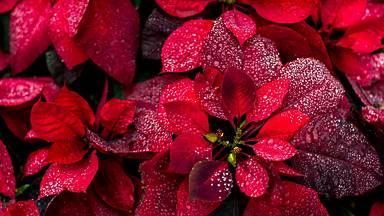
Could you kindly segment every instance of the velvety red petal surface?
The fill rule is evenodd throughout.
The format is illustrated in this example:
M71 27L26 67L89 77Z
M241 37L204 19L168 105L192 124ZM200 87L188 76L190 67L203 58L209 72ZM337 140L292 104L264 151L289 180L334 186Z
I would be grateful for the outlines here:
M17 2L17 0L6 0L2 2L0 6L0 13L4 13L7 12L13 8Z
M177 215L194 216L204 216L208 215L217 208L218 208L221 202L212 202L201 200L191 200L189 197L189 181L187 177L181 184L177 192Z
M211 29L213 25L213 21L207 20L192 20L185 23L180 27L171 33L165 42L162 48L161 55L162 63L163 67L162 72L185 72L193 69L200 66L202 63L202 52L204 39L206 38Z
M229 29L237 38L241 45L242 44L248 39L252 37L256 32L256 24L251 17L239 11L235 10L231 10L226 12L222 14L222 18L225 25L227 29Z
M291 109L284 112L279 113L271 118L264 124L259 133L257 137L260 138L276 138L284 140L288 140L294 136L310 119L308 115L299 111L294 109Z
M128 127L134 120L135 110L136 106L136 102L131 100L124 100L113 98L104 105L100 112L101 122L104 128L113 133L118 134L122 134L128 131Z
M42 91L44 87L41 83L37 82L33 82L33 80L24 79L20 78L4 78L0 80L0 106L17 106L22 105L36 98Z
M30 154L27 159L26 163L24 167L24 176L30 176L36 174L40 171L41 171L43 167L47 166L49 163L47 159L48 157L48 148L42 148L40 149L35 151Z
M107 72L114 79L124 84L128 84L131 83L135 73L136 63L135 65L137 51L139 42L139 18L136 10L130 1L118 0L114 1L104 0L99 1L94 1L89 10L89 16L86 21L81 25L81 29L74 38L77 43L81 46L92 60L96 64Z
M224 200L230 193L233 186L233 182L232 175L230 171L226 162L216 161L200 161L193 167L189 175L189 198L192 200L203 200L212 202L216 202Z
M85 192L93 179L98 169L98 159L94 150L87 158L74 164L68 165L64 165L54 164L49 167L42 179L40 186L40 193L39 197L43 197L52 195L56 195L66 190L73 192Z
M248 204L243 215L248 216L274 216L278 215L285 216L305 216L309 215L318 216L327 216L328 214L326 210L322 205L316 192L313 190L304 186L289 182L283 182L283 191L284 189L283 202L279 205L275 205L266 197L251 199Z
M11 159L5 146L1 140L0 142L0 192L1 194L11 198L15 198L16 184L16 180L14 176L14 172Z
M366 5L367 5L367 0L326 0L322 1L321 8L321 16L323 27L323 29L336 28L344 28L354 24L358 22L364 14Z
M212 67L216 68L222 72L229 68L233 68L242 69L242 52L239 41L237 39L229 29L225 26L224 21L222 17L219 17L215 22L210 32L204 42L203 51L203 67L205 68Z
M262 120L268 117L279 108L282 104L284 98L288 91L289 85L289 80L277 80L268 83L256 90L256 99L255 106L251 113L246 117L252 121L257 121Z
M80 95L73 91L71 91L65 87L63 87L60 91L56 98L55 97L54 103L58 105L67 111L71 112L73 114L83 122L83 124L89 126L87 127L92 127L95 121L95 117L92 110L86 101Z
M201 135L194 135L182 134L175 139L170 147L170 161L169 166L167 170L173 173L188 174L196 162L203 160L211 160L212 156L212 148L207 141L205 141Z
M302 174L296 170L292 168L283 162L276 162L274 163L273 164L273 169L275 169L280 175L287 176L302 176Z
M84 193L73 193L66 191L65 191L54 198L49 204L45 213L46 216L65 216L69 215L74 216L94 216L92 209L89 204L87 199L87 195Z
M254 7L259 15L268 20L279 23L293 23L297 22L302 21L309 16L314 8L316 1L312 0L300 0L302 1L296 0L241 0L238 2L242 2L250 4Z
M276 161L281 161L286 160L292 157L296 154L296 151L294 147L288 142L282 140L276 139L270 139L266 138L261 140L256 144L252 146L254 151L256 155L261 157L267 160Z
M85 133L85 129L83 124L79 118L70 112L67 111L62 107L53 103L45 102L37 102L33 107L31 113L31 122L32 128L38 136L48 141L74 140L76 140L78 136L82 137Z
M362 20L365 20L371 18L376 18L383 17L384 15L384 5L382 3L378 2L368 2L367 5L364 16L363 15Z
M242 192L246 194L247 196L252 197L258 197L262 195L267 192L269 178L266 169L254 158L249 158L249 159L239 162L236 168L236 178L237 184Z
M370 211L369 216L380 216L384 214L384 204L381 202L377 202L373 204Z
M26 0L21 2L15 7L10 16L10 42L11 62L11 66L13 74L17 74L24 71L29 66L47 49L50 43L47 32L48 30L48 21L51 11L50 0Z
M91 190L90 189L87 193L88 202L90 206L93 211L94 215L101 216L123 216L121 215L128 216L133 216L133 212L132 211L126 212L120 211L116 209L113 208L103 201Z
M135 215L140 216L156 215L163 216L170 216L175 215L176 210L177 206L177 195L178 185L182 182L183 178L179 175L172 174L168 174L164 171L168 165L169 157L169 152L165 151L158 154L150 160L145 162L140 166L140 170L142 175L142 179L145 185L143 198L140 202L135 211Z
M104 201L109 205L114 208L122 210L127 211L131 210L134 206L135 202L134 186L129 176L125 173L124 168L119 162L111 159L104 160L100 160L99 165L99 170L95 178L94 183L94 190L97 195Z
M87 152L87 145L83 140L79 139L72 139L68 140L64 140L56 141L49 147L48 156L47 160L51 163L67 164L71 164L80 161Z
M8 206L4 214L4 216L39 216L40 214L38 209L36 205L33 201L29 200L30 201L23 201L17 202ZM1 212L0 215L3 215Z
M183 18L183 17L187 17L195 15L203 11L207 5L211 2L214 2L214 0L156 0L156 3L165 11L170 15Z
M222 86L222 92L223 104L226 110L232 118L235 116L240 117L253 109L256 97L256 93L254 84L251 78L246 74L236 69L229 68L224 75ZM229 120L233 120L230 117Z
M89 4L89 0L76 1L74 0L60 0L55 4L53 8L51 17L49 21L49 27L48 34L54 46L57 53L62 59L68 68L73 68L73 67L86 61L88 57L84 51L78 47L71 37L77 32L80 23Z
M364 193L383 183L383 169L378 155L363 134L354 126L350 123L342 119L339 114L329 113L316 117L309 123L291 140L291 144L297 149L297 154L292 159L292 166L304 175L303 182L315 189L319 192L331 195L339 198ZM317 171L322 169L322 173Z

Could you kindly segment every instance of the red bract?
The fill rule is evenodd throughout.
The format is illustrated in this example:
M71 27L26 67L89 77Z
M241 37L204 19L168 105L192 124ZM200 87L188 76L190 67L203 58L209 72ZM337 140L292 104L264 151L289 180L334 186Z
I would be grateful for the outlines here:
M375 202L371 208L369 215L370 216L379 216L384 214L384 204L381 202L376 202L376 204Z
M19 201L21 202L17 202L8 206L4 213L0 213L1 216L39 216L40 214L36 205L33 201Z
M17 0L6 0L2 2L0 6L0 13L4 13L7 12L13 8L17 2Z
M258 0L240 0L237 2L244 4L248 4L254 8L260 16L271 21L279 23L293 23L297 22L302 21L310 15L317 5L317 1L315 0L296 1L292 0L276 0L272 1ZM197 0L199 1L187 0L180 1L172 0L156 0L157 4L165 11L170 15L183 18L192 16L201 13L205 9L208 4L216 2L221 2L222 4L226 4L233 5L236 1L205 0Z
M16 182L13 169L12 162L5 145L0 141L0 190L0 194L11 198L15 198Z
M74 92L70 91L64 87L52 102L37 102L33 107L31 113L31 123L33 132L37 138L52 142L50 147L41 149L31 154L27 161L24 176L32 175L37 173L45 166L52 163L44 175L40 187L40 197L60 194L65 191L76 192L86 192L91 184L95 187L94 191L111 209L118 209L124 211L130 211L134 206L134 187L131 178L124 171L119 162L112 158L109 158L104 161L99 160L95 150L90 150L89 147L95 147L103 153L107 153L102 146L106 142L103 138L110 139L117 135L128 133L128 126L134 121L135 103L132 101L126 101L114 99L107 103L101 110L101 125L103 129L102 138L93 132L94 128L99 128L99 125L95 125L95 117L87 102ZM123 149L126 147L124 138L120 140L110 141L121 147L121 151L130 151L131 149Z

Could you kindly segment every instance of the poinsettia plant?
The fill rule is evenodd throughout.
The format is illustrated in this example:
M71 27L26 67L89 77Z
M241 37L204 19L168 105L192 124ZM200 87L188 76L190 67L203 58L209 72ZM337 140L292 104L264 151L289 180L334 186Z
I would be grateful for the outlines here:
M117 215L159 216L182 215L201 216L212 215L280 215L284 216L329 215L381 215L383 211L384 102L383 73L384 4L377 0L271 0L113 0L2 0L0 7L0 216Z

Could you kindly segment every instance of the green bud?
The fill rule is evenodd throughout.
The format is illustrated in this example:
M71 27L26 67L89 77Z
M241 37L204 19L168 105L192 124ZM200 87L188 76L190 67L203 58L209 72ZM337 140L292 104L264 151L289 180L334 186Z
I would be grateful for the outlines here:
M214 133L209 133L204 135L205 139L206 139L210 142L212 143L216 143L218 139L217 135Z
M231 152L228 156L227 159L230 164L234 167L236 167L236 154Z

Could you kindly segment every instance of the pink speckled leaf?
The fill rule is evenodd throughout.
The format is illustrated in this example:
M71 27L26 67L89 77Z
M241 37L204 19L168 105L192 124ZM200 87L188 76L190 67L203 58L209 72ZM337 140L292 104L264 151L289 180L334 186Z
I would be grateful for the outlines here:
M326 0L322 1L321 8L321 16L323 27L323 29L338 28L344 28L350 26L359 22L361 18L364 14L367 3L367 0Z
M44 86L41 83L30 80L19 78L4 78L0 80L0 106L19 106L31 101L37 97L42 91Z
M66 191L57 196L50 202L44 215L47 216L65 216L69 215L74 216L94 216L94 215L87 198L87 195L83 193L73 193Z
M252 37L256 32L256 24L251 17L236 10L232 10L226 12L222 14L222 18L225 25L227 29L229 29L237 38L241 45L242 44L248 39Z
M381 40L384 38L384 19L380 18L373 18L366 21L358 23L358 24L348 28L344 35L338 40L337 45L346 48L351 48L354 52L359 53L363 53L367 54L382 48L384 47Z
M304 186L289 182L283 182L283 200L281 204L277 205L270 200L269 197L263 197L251 199L246 208L243 216L274 216L278 215L291 216L305 216L309 215L316 216L326 216L328 215L327 211L320 201L316 191L313 190Z
M219 17L215 22L210 32L204 42L203 49L203 68L213 67L223 72L229 68L233 68L242 69L242 52L241 47L239 42L230 30L226 28L222 17Z
M49 141L75 140L79 137L82 137L85 133L85 129L84 125L79 118L70 112L66 110L62 107L53 103L45 102L38 102L32 107L31 114L31 124L34 131L39 137Z
M379 2L368 2L366 7L364 17L363 15L362 20L366 20L372 18L379 18L384 16L384 4L378 1Z
M17 2L17 0L3 0L0 4L0 13L5 13L9 11L14 7Z
M248 160L242 161L237 164L236 171L236 178L237 184L242 192L246 194L247 196L252 197L258 197L262 195L267 192L269 178L266 169L254 158L249 158Z
M296 150L289 142L277 139L272 139L266 138L259 141L259 142L252 146L255 153L259 156L267 160L276 161L281 161L286 160L292 157L296 154Z
M252 7L254 7L258 14L264 18L273 22L282 23L293 23L302 21L308 17L312 12L317 2L313 0L299 0L301 1L295 0L257 0L259 1L251 0L241 0L238 2L251 4Z
M96 151L93 151L88 158L82 160L76 163L68 165L64 165L54 164L49 167L42 179L40 186L40 193L39 198L52 195L56 195L66 190L78 193L85 192L93 179L98 169L98 159L96 155Z
M1 194L8 197L13 198L15 197L16 185L16 180L14 176L14 172L11 159L5 146L1 140L0 143L0 194Z
M139 19L138 14L133 5L130 1L120 0L113 1L105 0L99 0L92 3L89 9L89 16L85 22L80 27L81 29L74 38L77 43L83 48L88 55L96 64L107 72L114 79L124 84L130 84L134 77L136 65L135 66L136 57L139 41Z
M246 41L243 45L244 57L243 55L244 63L244 71L251 77L257 89L268 82L275 80L279 74L279 70L282 65L281 61L280 61L278 49L277 49L275 44L269 39L263 37L256 35L250 39Z
M177 215L194 216L204 216L208 215L212 212L217 208L218 208L221 202L213 202L201 200L190 200L189 197L189 181L187 177L181 184L177 192Z
M300 58L287 64L281 69L281 78L290 80L290 87L287 95L284 101L283 107L293 107L310 116L315 116L319 114L327 113L335 109L341 99L342 99L344 91L340 83L334 78L323 64L316 60L309 58Z
M259 138L276 138L284 140L290 140L305 124L309 122L310 119L308 115L299 111L295 109L291 109L286 111L279 113L270 118L263 126L257 136Z
M202 57L203 41L207 36L211 29L213 25L213 21L207 20L192 20L185 23L180 27L170 34L170 35L165 42L162 48L161 56L163 67L162 72L186 72L201 66L202 62Z
M136 102L131 100L124 100L113 98L105 104L101 110L100 115L101 119L101 123L105 129L115 134L122 134L128 131L128 127L134 120L135 110L136 106Z
M182 134L175 139L170 147L170 161L169 166L167 170L173 173L188 174L196 162L203 160L211 160L212 156L212 148L207 141L205 141L201 135L194 135Z
M47 159L48 157L48 148L42 148L40 149L35 151L30 154L27 159L26 163L24 167L24 176L29 176L34 175L41 171L43 168L44 167L48 165L49 163Z
M158 216L170 216L174 215L176 211L177 201L177 195L178 185L182 182L183 178L179 175L171 174L165 172L165 170L168 165L169 157L169 151L165 151L158 154L150 160L145 162L140 166L140 170L145 187L143 199L139 203L136 209L135 214L137 216L160 215Z
M94 190L97 195L104 201L113 208L122 210L127 211L131 210L134 206L135 200L134 186L129 176L125 173L124 168L120 162L110 159L101 160L99 164L99 170L94 180Z
M221 90L223 79L223 74L215 68L206 68L203 73L199 74L195 77L194 84L194 88L199 102L202 109L211 115L222 119L226 119L226 115L224 113L223 108L223 104Z
M338 198L365 193L370 190L383 183L383 169L378 155L361 132L350 123L340 118L339 114L332 113L328 113L321 116L316 117L301 130L290 142L297 150L296 156L292 158L292 166L305 176L302 180L305 184L309 185L320 193L324 193ZM322 172L317 171L322 170Z
M254 84L251 78L246 74L239 70L230 68L225 72L221 89L222 91L223 105L230 117L239 117L238 118L252 110L253 110L256 97L256 93ZM233 118L229 118L230 121Z
M73 91L70 91L68 88L64 87L59 91L59 93L56 98L55 97L54 103L58 105L67 111L71 112L73 114L83 122L83 124L89 126L87 127L92 127L95 122L95 117L92 110L85 99L83 99L80 95Z
M17 74L22 72L35 61L37 57L41 55L48 47L50 43L47 32L48 32L48 21L51 10L50 0L26 0L19 3L12 12L10 16L10 42L11 62L11 66L13 74Z
M362 115L364 119L368 122L372 124L379 125L384 125L384 110L379 108L376 108L371 106L367 106L362 108Z
M52 15L49 21L49 27L48 34L59 56L61 57L68 68L71 69L75 66L84 62L89 58L84 51L81 48L80 49L70 36L74 36L78 29L78 27L88 6L89 0L83 0L79 1L71 0L59 0L53 8Z
M288 91L289 85L289 80L275 80L264 85L256 90L256 101L255 106L251 113L246 117L252 121L257 121L262 120L268 117L279 108L282 104L284 98Z
M215 1L213 0L156 0L156 3L165 11L170 15L182 18L192 16L198 14L204 10L205 8L209 3Z
M30 200L26 201L20 201L9 205L6 210L4 214L4 216L39 216L40 214L38 209L34 201ZM0 215L2 215L1 212Z
M189 175L189 196L191 200L203 200L212 202L216 202L224 200L230 193L233 186L233 182L232 175L228 167L227 163L220 161L200 161L193 167Z

